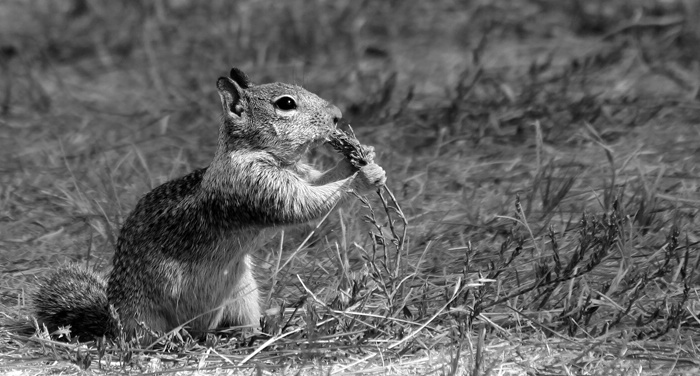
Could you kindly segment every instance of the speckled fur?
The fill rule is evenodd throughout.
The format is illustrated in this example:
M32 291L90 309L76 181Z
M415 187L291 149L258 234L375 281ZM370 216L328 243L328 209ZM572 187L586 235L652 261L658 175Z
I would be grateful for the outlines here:
M153 330L164 332L188 321L192 332L201 332L222 325L258 325L260 314L260 306L251 253L283 226L301 224L320 217L330 210L353 189L363 193L384 183L384 171L374 163L357 170L344 160L331 170L323 174L300 162L301 156L311 147L321 142L333 129L341 114L336 107L298 86L280 83L251 85L243 72L233 69L230 77L221 77L217 83L224 113L221 124L217 149L211 165L159 186L142 198L126 221L120 233L106 290L107 301L114 306L128 335L137 335L140 321ZM73 320L81 317L78 312L62 316L54 315L53 306L64 304L58 299L45 297L61 295L60 288L43 283L35 296L37 311L37 316L50 326L72 324L75 331L80 328ZM108 319L103 324L93 323L84 333L91 335L112 334L113 323ZM282 111L272 103L283 94L293 97L297 105L296 111ZM76 268L72 267L70 276L60 269L51 278L82 278ZM101 313L108 307L104 299L91 299ZM94 295L105 294L99 287L80 291ZM68 299L81 299L78 293Z
M105 292L106 284L102 277L74 265L67 265L40 282L39 289L42 293L41 299L33 299L37 322L46 324L49 330L54 331L59 326L71 325L73 335L78 336L112 334L116 333L116 323L111 316L107 297Z

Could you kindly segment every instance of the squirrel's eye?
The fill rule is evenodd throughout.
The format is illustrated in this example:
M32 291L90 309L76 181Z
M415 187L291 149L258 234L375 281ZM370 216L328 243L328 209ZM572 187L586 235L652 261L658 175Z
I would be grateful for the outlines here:
M281 110L286 111L288 111L296 109L297 107L296 103L293 98L292 98L288 96L284 96L274 101L274 105Z

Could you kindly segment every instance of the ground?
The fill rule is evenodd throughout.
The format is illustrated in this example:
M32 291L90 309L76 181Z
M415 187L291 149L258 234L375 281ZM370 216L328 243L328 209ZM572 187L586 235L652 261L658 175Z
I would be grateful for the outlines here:
M700 311L700 100L700 5L693 1L669 0L612 1L496 0L410 2L392 1L191 1L115 2L8 0L0 4L0 372L14 375L96 373L308 374L581 375L606 374L661 375L699 373ZM28 298L38 278L63 263L74 262L106 272L120 225L142 195L159 184L207 164L213 155L220 111L214 82L236 65L257 82L284 81L300 84L339 106L361 142L375 146L378 162L388 173L387 189L354 202L322 221L277 235L256 254L267 308L264 327L256 335L216 334L198 342L179 332L149 349L114 343L68 343L56 334L20 332L14 324L32 321ZM316 165L330 167L338 155L320 148L309 156Z

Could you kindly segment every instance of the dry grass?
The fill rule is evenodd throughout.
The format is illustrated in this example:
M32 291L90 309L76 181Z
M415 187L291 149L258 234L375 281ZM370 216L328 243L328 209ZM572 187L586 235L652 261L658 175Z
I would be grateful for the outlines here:
M700 170L698 8L692 1L436 1L432 2L272 1L156 1L140 4L8 0L0 4L0 324L0 372L15 374L122 372L242 374L439 374L443 375L586 374L668 375L698 373L700 332ZM257 81L296 81L340 106L361 141L376 147L377 161L387 170L392 193L362 199L315 224L282 234L258 253L268 310L259 334L215 333L198 342L181 330L149 348L123 343L65 343L47 333L21 334L8 325L31 315L25 298L36 277L64 262L79 262L106 271L121 222L142 194L159 184L209 162L214 150L219 109L213 82L236 64ZM310 156L317 164L329 166L334 152L321 150Z

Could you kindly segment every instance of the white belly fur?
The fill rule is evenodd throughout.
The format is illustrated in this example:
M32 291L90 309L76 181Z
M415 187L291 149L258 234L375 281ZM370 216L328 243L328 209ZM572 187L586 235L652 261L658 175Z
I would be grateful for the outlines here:
M255 251L276 233L277 229L268 229L261 231L257 231L250 229L248 234L237 234L218 243L210 254L219 256L208 259L202 260L195 265L186 265L182 264L178 271L180 276L178 283L168 287L169 292L173 298L176 323L171 323L172 328L198 316L200 317L190 322L189 326L196 331L202 331L216 327L221 320L225 307L230 304L253 304L234 292L246 288L246 286L238 286L242 276L249 271L252 263L249 255ZM239 297L232 301L232 297Z

